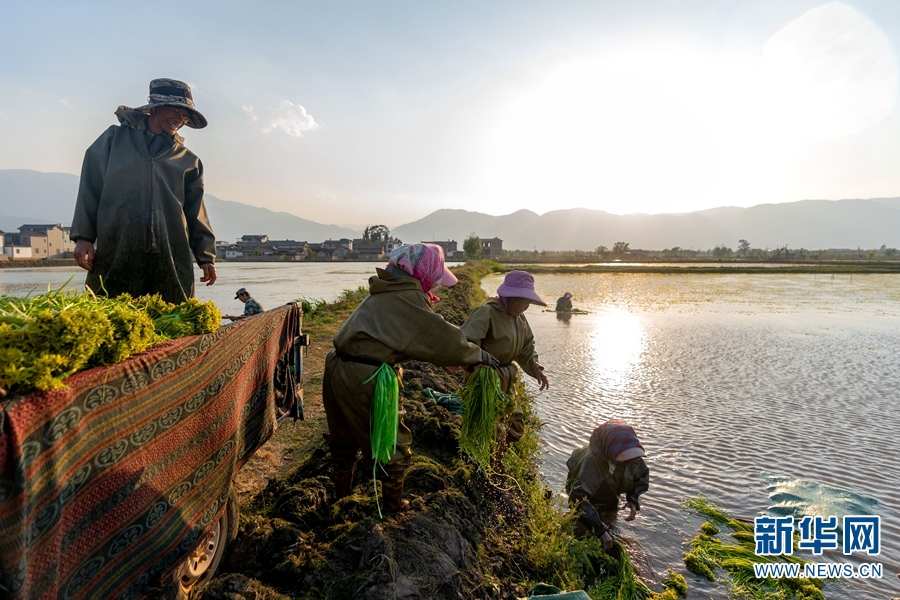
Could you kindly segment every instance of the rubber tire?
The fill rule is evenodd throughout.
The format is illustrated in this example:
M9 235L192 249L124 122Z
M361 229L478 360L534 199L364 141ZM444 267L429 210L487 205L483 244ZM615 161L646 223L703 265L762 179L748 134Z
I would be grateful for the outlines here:
M200 573L199 577L194 578L183 575L187 568L191 556L186 557L180 566L175 570L172 593L168 597L177 600L188 600L192 591L203 588L214 578L224 556L228 545L236 538L238 532L240 511L237 493L232 485L229 492L225 510L218 520L209 527L211 531L218 523L220 532L218 542L215 546L212 557L207 568ZM206 542L202 539L198 545Z

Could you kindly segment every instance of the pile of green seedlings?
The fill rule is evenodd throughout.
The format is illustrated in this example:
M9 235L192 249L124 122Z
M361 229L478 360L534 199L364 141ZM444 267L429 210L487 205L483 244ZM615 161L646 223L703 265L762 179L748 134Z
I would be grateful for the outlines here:
M691 550L684 555L685 565L691 572L710 581L715 581L715 570L723 570L730 576L724 581L735 597L753 600L826 600L822 591L823 581L819 579L795 578L784 578L756 579L752 564L767 562L788 562L802 564L808 562L794 555L770 556L757 556L755 552L753 524L730 517L722 509L705 498L699 497L684 501L683 506L699 513L710 520L702 524L700 533L691 540ZM719 537L722 526L731 531L728 537Z
M501 393L499 378L495 370L487 367L479 367L470 377L464 387L460 390L459 395L464 407L464 412L459 441L460 449L480 468L486 472L490 470L490 461L497 445L496 440L497 422L513 412L515 405L515 396Z
M126 294L113 299L86 292L65 291L61 289L27 298L0 296L0 390L9 393L24 393L34 390L46 391L63 387L65 378L83 369L117 363L164 341L191 335L217 331L221 322L221 315L214 303L191 299L177 305L163 301L159 295L132 298Z

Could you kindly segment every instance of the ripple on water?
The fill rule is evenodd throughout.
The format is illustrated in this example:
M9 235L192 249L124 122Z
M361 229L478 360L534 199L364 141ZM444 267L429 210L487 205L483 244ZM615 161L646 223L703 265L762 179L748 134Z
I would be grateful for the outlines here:
M829 599L887 598L897 594L895 569L900 557L900 467L895 459L900 449L900 419L896 418L897 391L900 387L900 277L895 275L837 276L832 280L810 275L538 275L537 291L549 301L571 290L575 305L593 312L561 322L554 314L530 311L527 316L536 336L536 346L552 387L536 397L546 451L542 468L549 483L560 490L566 478L565 461L574 448L586 443L592 429L606 418L621 418L633 424L647 451L652 478L639 520L617 524L645 550L649 567L658 575L669 566L681 566L682 544L696 533L700 520L679 510L679 499L704 494L737 517L752 518L771 506L764 472L839 488L877 500L876 513L882 516L882 555L877 559L887 567L884 579L826 586ZM727 597L719 586L691 581L703 597ZM492 294L502 278L485 279L485 289Z

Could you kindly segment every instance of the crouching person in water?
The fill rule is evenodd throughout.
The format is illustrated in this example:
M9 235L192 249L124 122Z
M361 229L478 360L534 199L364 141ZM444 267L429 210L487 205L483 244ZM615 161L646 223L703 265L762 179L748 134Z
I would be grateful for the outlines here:
M541 391L549 387L549 382L538 359L534 344L534 335L524 315L530 304L547 305L536 292L532 275L524 271L509 271L497 291L497 297L491 298L472 312L462 327L467 339L495 356L501 364L497 369L500 382L500 391L508 395L513 394L519 367L539 383ZM514 412L497 425L497 447L491 468L502 472L502 457L509 444L518 441L524 434L524 416L521 406L517 404Z
M369 295L354 311L334 338L334 349L327 355L323 385L323 402L329 430L325 437L329 444L332 458L332 476L337 498L350 495L357 452L361 450L370 470L373 465L372 433L373 420L381 418L389 421L396 430L396 448L386 461L379 460L376 470L382 481L383 505L386 512L393 513L407 509L408 502L402 499L404 477L411 460L411 433L402 420L403 409L392 415L373 414L373 398L379 377L388 376L396 399L397 382L392 372L403 375L395 365L410 360L426 361L441 366L498 365L496 359L476 345L469 342L459 328L447 322L432 310L432 302L439 299L430 292L436 285L451 286L457 283L456 277L445 268L442 247L432 244L414 244L399 247L391 253L389 264L369 279Z
M567 462L568 474L566 485L570 505L578 514L576 533L590 531L601 537L605 550L612 549L612 538L605 523L601 519L599 511L617 511L620 494L626 494L626 507L629 511L625 521L632 521L640 509L640 495L649 489L649 469L642 458L645 452L632 427L622 421L610 420L597 427L592 434L588 445L575 449Z

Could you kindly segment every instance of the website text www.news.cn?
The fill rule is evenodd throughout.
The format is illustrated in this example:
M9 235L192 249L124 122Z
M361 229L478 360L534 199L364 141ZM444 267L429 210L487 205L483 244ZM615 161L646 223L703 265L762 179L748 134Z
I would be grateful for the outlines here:
M863 515L847 515L842 518L843 540L839 540L838 517L807 516L796 522L799 532L798 549L810 551L814 556L821 556L825 550L842 550L844 555L863 554L876 557L881 551L881 516ZM857 579L880 578L884 575L882 563L814 562L805 563L759 562L753 564L756 578L782 578ZM781 517L757 517L754 521L755 555L763 557L773 557L793 554L795 523L794 516Z

